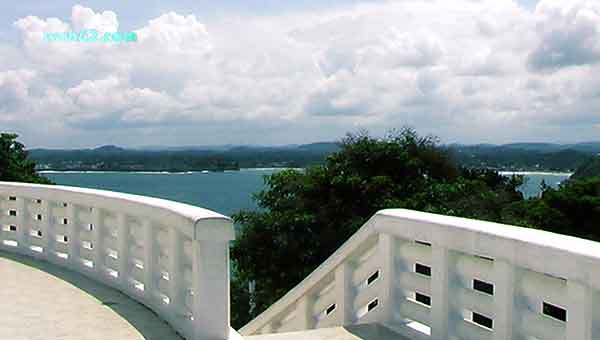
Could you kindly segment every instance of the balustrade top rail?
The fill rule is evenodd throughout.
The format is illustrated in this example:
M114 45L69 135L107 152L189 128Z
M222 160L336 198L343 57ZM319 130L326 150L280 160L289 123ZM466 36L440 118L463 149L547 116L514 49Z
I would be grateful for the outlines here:
M600 339L600 243L543 231L474 220L399 209L379 211L328 259L292 290L240 330L243 335L273 333L372 322L383 323L408 337L416 339Z
M186 339L229 339L231 330L229 324L229 263L228 242L235 237L232 220L215 212L185 204L156 198L99 190L61 186L0 182L0 248L49 261L77 271L118 289L154 310Z

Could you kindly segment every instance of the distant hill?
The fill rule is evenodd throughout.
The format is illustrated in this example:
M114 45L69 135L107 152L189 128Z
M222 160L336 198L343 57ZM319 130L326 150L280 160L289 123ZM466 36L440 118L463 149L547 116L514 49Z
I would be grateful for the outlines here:
M255 167L302 167L322 162L327 155L338 149L337 143L313 143L315 144L278 146L232 146L165 148L127 149L112 145L107 145L92 149L61 150L39 149L29 150L30 157L38 163L38 169L46 170L115 171L189 171L212 170L216 171Z
M323 162L327 155L339 150L339 144L332 141L299 145L268 146L252 145L243 146L235 145L165 147L157 146L133 149L124 148L113 145L107 145L96 148L70 150L30 149L30 157L38 163L41 169L64 170L176 171L215 170L260 167L302 167ZM467 145L453 144L443 146L458 163L468 167L513 171L572 171L584 165L592 157L600 153L600 141L572 144L532 143L514 143L502 145L486 144Z
M535 143L514 143L502 145L484 144L471 145L453 144L446 147L456 161L468 167L478 167L502 170L555 171L573 171L585 163L594 155L600 153L600 142L588 142L590 143L567 144Z
M575 173L570 177L573 179L580 179L594 177L600 177L600 156L592 158L577 169Z

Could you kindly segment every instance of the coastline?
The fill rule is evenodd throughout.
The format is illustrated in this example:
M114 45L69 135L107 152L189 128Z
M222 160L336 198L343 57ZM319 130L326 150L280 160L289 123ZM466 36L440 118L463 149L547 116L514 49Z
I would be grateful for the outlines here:
M108 170L104 171L96 170L39 170L38 173L43 174L108 174L112 173L119 174L139 174L162 175L167 175L171 174L176 175L199 174L203 174L225 172L225 173L249 171L271 171L294 170L304 170L304 168L269 167L265 168L241 168L237 170L211 171L213 170L193 171L128 171L114 171ZM501 175L507 176L514 175L535 175L558 176L570 176L574 174L571 172L561 172L539 171L497 171Z
M298 170L302 170L304 168L241 168L237 170L231 170L215 171L211 170L195 171L123 171L114 171L108 170L104 171L98 170L40 170L36 173L43 174L135 174L158 175L181 175L198 174L221 173L228 173L248 171L274 171L292 169Z
M539 171L498 171L499 174L504 176L519 175L536 175L557 176L567 176L569 177L573 175L573 172L561 172Z

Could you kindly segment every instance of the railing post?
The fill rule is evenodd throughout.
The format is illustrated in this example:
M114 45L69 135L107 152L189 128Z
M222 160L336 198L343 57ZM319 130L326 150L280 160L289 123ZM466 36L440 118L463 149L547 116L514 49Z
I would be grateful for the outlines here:
M93 262L94 264L94 271L99 277L103 276L104 261L105 251L102 242L102 229L103 231L101 212L100 208L92 207L91 215L92 223L92 243L94 258Z
M230 322L229 277L229 245L227 241L215 240L193 240L194 251L193 262L193 280L194 322L196 339L228 339Z
M156 277L154 271L156 265L155 261L156 257L155 252L155 243L153 225L150 220L147 219L143 221L144 239L143 248L144 246L144 294L147 300L152 304L154 304L154 291L156 287Z
M396 277L395 252L396 240L392 235L381 233L379 236L379 242L380 260L382 264L382 268L381 279L383 279L383 289L381 294L382 312L385 322L393 322L394 318L396 293L395 282Z
M312 313L312 309L313 297L309 295L305 295L298 301L296 309L296 316L298 321L299 329L297 330L301 330L312 329L314 326L314 319Z
M260 334L268 334L272 333L273 328L272 327L271 323L268 323L260 329Z
M495 317L494 322L494 340L509 340L513 339L514 288L515 276L515 270L513 264L501 259L495 259L494 264L494 280L495 284L494 297L494 313Z
M337 325L343 326L344 325L352 324L354 318L352 294L353 295L351 280L351 272L350 264L347 262L343 262L335 269L335 281L334 285L336 300L336 309Z
M130 261L129 254L129 227L127 223L127 215L123 213L119 213L117 216L118 232L118 252L119 274L118 278L120 283L124 289L128 289L129 285L127 281L129 276L129 265Z
M591 340L592 338L592 323L593 319L592 308L593 297L590 287L584 284L570 280L567 280L567 291L568 297L567 310L566 339Z
M432 299L431 300L431 314L432 320L431 335L433 340L444 340L448 339L449 323L449 302L450 296L448 295L449 289L449 253L447 248L434 244L432 248L432 265L431 288Z
M192 277L194 331L196 339L208 339L223 340L229 338L230 326L230 279L229 256L229 241L235 238L232 220L212 219L203 219L195 222L194 226L192 246L193 254L193 279Z
M30 226L25 224L27 223L25 200L23 197L17 197L17 231L16 229L18 246L22 253L26 254L30 254L29 241L29 230Z
M67 217L67 229L68 241L69 257L69 261L72 266L77 268L80 263L80 247L81 247L79 231L80 228L77 220L76 219L75 207L73 203L69 202L67 205L66 213Z
M183 295L181 284L182 281L181 258L182 245L180 233L176 228L170 228L169 235L170 238L169 243L169 265L170 307L175 316L180 316L182 311Z
M54 261L56 255L54 250L55 248L56 237L54 232L53 223L53 218L50 203L48 200L44 199L41 204L42 206L42 214L43 216L41 226L42 232L42 236L45 241L44 253L46 260L50 261Z

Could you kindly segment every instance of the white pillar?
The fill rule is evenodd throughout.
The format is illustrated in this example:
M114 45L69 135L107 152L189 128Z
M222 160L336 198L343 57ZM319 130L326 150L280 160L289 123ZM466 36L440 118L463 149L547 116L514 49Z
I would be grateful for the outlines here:
M105 252L104 248L102 244L102 232L103 228L102 221L101 212L100 208L93 207L91 212L92 228L92 239L94 271L101 277L103 276L104 262Z
M298 327L298 330L305 330L314 328L314 320L312 312L312 307L314 302L312 296L308 295L303 295L300 299L297 304L296 311L296 315Z
M494 340L513 340L514 304L515 267L510 263L501 259L494 260L494 272L494 319L493 323L494 333Z
M27 222L27 212L25 203L25 199L22 197L17 197L16 206L17 214L16 221L17 231L16 229L18 246L22 253L27 254L31 253L29 238L29 233L30 227Z
M130 261L129 254L129 227L127 223L127 218L126 214L122 213L118 213L117 217L118 233L118 253L119 273L118 278L120 283L124 289L128 289L128 284L127 279L129 275L129 265Z
M431 329L431 335L433 340L445 340L449 338L449 279L449 258L448 249L434 244L433 243L432 248L431 288L431 318L432 322Z
M155 298L154 291L156 287L156 280L157 278L154 272L156 266L155 243L153 225L150 220L147 219L143 221L144 239L143 248L144 246L144 294L147 300L153 305Z
M381 233L379 236L379 253L381 264L381 271L379 280L383 280L380 300L384 322L393 322L396 303L396 268L395 257L396 241L393 235Z
M216 339L223 340L228 338L230 325L229 264L229 246L228 241L218 240L193 240L193 247L193 282L194 322L196 339Z
M69 257L68 259L71 266L78 268L80 264L80 247L81 247L79 231L79 225L76 219L75 207L73 203L68 203L66 211L67 223L68 223L66 227L68 239L68 247Z
M54 230L53 225L53 218L50 203L48 200L44 199L41 204L41 208L42 220L40 225L42 233L42 237L45 243L44 250L45 258L49 261L55 261L56 256L55 251L56 236Z
M169 263L169 282L170 290L169 294L170 302L169 301L170 307L175 315L179 315L182 310L183 298L183 289L181 286L182 279L181 258L182 247L181 236L179 232L176 228L171 228L169 231L169 245L168 249Z
M593 298L591 290L588 286L568 279L567 284L567 292L568 296L567 311L566 339L588 340L592 340L592 310Z
M273 329L271 324L270 322L268 323L260 329L260 334L269 334L273 332Z
M336 301L336 316L337 320L336 325L342 326L352 324L354 320L353 297L351 273L350 263L344 262L335 269L335 281L334 285Z

